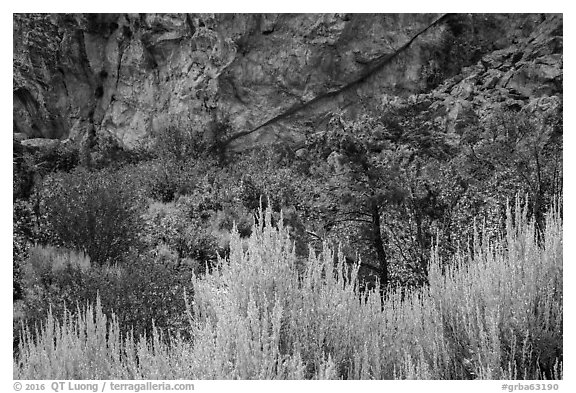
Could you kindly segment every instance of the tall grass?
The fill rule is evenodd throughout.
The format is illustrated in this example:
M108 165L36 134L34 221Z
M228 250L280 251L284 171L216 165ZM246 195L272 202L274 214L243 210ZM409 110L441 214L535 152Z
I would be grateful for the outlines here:
M318 255L312 251L305 262L296 257L293 244L281 221L274 228L268 211L249 239L243 241L237 233L232 236L229 255L212 274L194 278L194 299L190 299L186 311L190 322L191 342L175 337L165 341L157 331L150 337L120 337L117 320L103 315L99 304L60 322L50 315L36 340L24 336L14 368L15 379L123 379L229 379L343 378L348 379L471 379L562 378L562 220L557 209L547 216L544 243L538 246L533 223L517 202L514 213L509 209L506 233L494 241L476 241L473 251L458 253L453 261L440 261L436 252L432 255L429 271L429 286L406 294L389 287L384 304L380 300L379 289L363 294L358 293L357 268L350 270L341 255L334 258L334 251L327 246Z

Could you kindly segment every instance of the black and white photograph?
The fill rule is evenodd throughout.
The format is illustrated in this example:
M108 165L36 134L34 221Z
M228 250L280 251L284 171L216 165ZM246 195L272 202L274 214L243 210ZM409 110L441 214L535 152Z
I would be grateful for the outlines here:
M49 13L13 13L13 71L12 380L68 381L65 388L47 384L45 391L89 390L91 385L73 381L180 381L175 390L194 391L193 380L531 380L516 390L557 390L564 378L563 209L563 13ZM494 385L494 391L513 391L512 385ZM24 384L24 390L42 390L44 385ZM192 2L180 10L194 11Z

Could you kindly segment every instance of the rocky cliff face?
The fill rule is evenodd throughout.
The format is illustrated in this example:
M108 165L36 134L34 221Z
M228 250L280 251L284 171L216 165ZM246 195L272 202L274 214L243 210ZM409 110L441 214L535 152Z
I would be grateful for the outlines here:
M207 140L215 138L218 131L235 149L278 140L297 142L316 129L323 127L327 114L337 109L355 117L366 108L396 101L431 100L436 118L450 133L470 110L481 117L500 105L517 110L547 110L561 104L563 67L562 15L445 15L435 14L367 15L357 14L203 15L181 14L28 15L18 14L14 16L14 131L21 138L43 138L80 140L87 134L109 133L127 147L136 146L150 135L178 127L196 130Z

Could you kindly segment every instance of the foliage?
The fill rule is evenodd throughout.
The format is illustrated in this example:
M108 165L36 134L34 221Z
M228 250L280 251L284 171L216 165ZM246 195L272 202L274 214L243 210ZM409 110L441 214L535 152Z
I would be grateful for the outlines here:
M16 337L23 332L15 375L48 377L291 378L551 378L562 377L562 209L556 201L562 193L563 108L560 97L533 98L519 111L507 101L445 113L436 92L377 104L375 100L358 104L368 109L360 116L335 113L297 146L282 143L236 152L227 149L232 139L230 121L219 112L206 127L184 128L177 118L136 153L125 151L112 135L89 126L79 148L63 142L53 149L31 149L13 140L13 269L15 316L30 325L28 331L15 324ZM483 56L515 38L501 36L502 27L517 20L505 15L449 15L434 29L435 40L420 40L419 52L430 60L421 66L419 78L430 89L481 59L484 67L496 59ZM56 72L63 37L76 41L78 29L108 35L119 26L108 16L15 14L14 82L16 96L35 96L30 80L41 81L40 69ZM526 198L526 206L507 207L517 194ZM524 17L519 31L539 22L537 17ZM445 128L445 116L455 121L454 133ZM43 59L42 67L30 67L32 57ZM522 56L520 51L509 58L513 64Z
M151 334L154 326L168 336L182 333L187 326L185 315L184 292L192 299L193 293L191 282L191 270L183 268L179 269L151 260L135 259L122 266L106 266L92 265L89 257L85 254L63 249L36 246L31 249L30 255L23 268L23 299L19 306L23 315L20 320L15 321L16 338L20 332L19 325L22 321L38 328L49 312L57 319L63 320L67 308L74 313L76 307L92 303L99 296L103 311L109 315L114 312L122 327L122 334L126 337L127 333L131 332L137 335Z
M41 174L60 171L68 172L74 169L79 164L78 149L71 144L62 144L62 143L53 148L45 150L40 150L36 155L35 159L36 163L35 166L40 169Z
M438 199L436 190L429 175L432 168L443 165L454 152L455 146L450 136L438 130L436 125L428 120L430 103L426 102L404 107L390 109L376 117L367 116L353 122L340 115L335 115L327 132L319 134L309 145L308 149L317 157L317 163L310 170L319 185L313 196L313 204L321 214L319 218L326 236L331 236L357 252L368 262L380 271L380 279L384 282L405 282L411 278L403 278L401 270L409 268L417 284L425 280L427 254L430 248L431 232L430 222L443 214L444 207Z
M186 363L188 349L190 344L184 341L179 341L181 350L179 356L166 356L169 350L158 330L154 329L149 340L143 336L135 336L130 332L122 334L120 324L115 314L108 316L103 312L101 303L98 297L95 306L89 305L83 309L77 308L74 314L67 310L63 319L58 319L50 312L43 328L34 339L29 329L25 329L20 347L20 359L14 366L14 376L35 375L35 379L51 376L72 379L105 379L109 377L116 379L175 378ZM42 347L43 354L38 350Z
M186 167L182 164L172 160L162 159L156 159L139 166L135 169L142 177L143 190L144 194L155 200L165 203L173 201L179 195L186 194L190 185L194 183L194 174L185 170Z
M186 161L190 159L209 158L215 158L221 161L224 159L224 141L229 132L230 124L228 119L224 119L211 121L205 130L189 129L176 121L171 124L164 130L154 135L151 148L152 152L159 158L169 158L179 162Z
M28 199L32 192L34 184L34 173L30 158L30 154L26 153L25 149L18 141L14 140L13 143L13 199Z
M139 151L136 148L134 151L125 149L116 137L107 132L99 132L94 136L93 146L87 147L88 151L85 153L90 155L90 167L100 169L112 167L114 168L118 168L127 163L136 162L146 157L145 152Z
M133 248L138 246L138 239L141 226L140 209L140 198L128 176L119 176L123 173L109 170L94 172L79 169L67 174L59 173L46 177L40 196L41 209L45 226L45 235L51 242L87 253L94 262L101 264L108 262L121 262L123 257Z
M257 219L259 209L271 207L273 211L273 222L278 222L280 211L284 212L283 219L286 226L296 244L296 251L299 256L307 257L308 247L311 240L306 231L305 218L313 214L309 201L309 192L315 187L314 181L305 174L305 169L301 168L303 162L296 159L293 152L280 145L274 145L264 149L256 149L250 153L237 158L235 165L239 185L235 191L235 197L241 204L240 210L246 209Z
M143 239L145 243L155 257L163 259L166 263L177 266L184 264L190 265L198 272L203 272L206 265L212 266L217 259L218 252L222 253L224 250L218 246L217 239L209 230L208 220L211 216L210 212L205 210L195 210L190 197L181 197L178 201L165 204L156 202L151 204L148 211L144 216L145 224L145 230L143 234Z
M529 196L531 214L535 216L538 227L542 229L544 212L552 205L554 198L561 194L562 172L562 105L545 115L538 113L531 114L508 111L495 111L485 122L483 127L473 123L463 131L463 139L467 148L464 153L467 157L466 166L469 176L475 179L478 186L494 198L511 199L517 193L523 193Z
M544 226L542 216L550 207L554 197L561 193L562 166L562 103L543 113L537 110L518 112L495 110L483 120L473 113L469 114L466 124L458 126L457 133L446 133L434 119L435 109L431 102L425 100L401 105L390 104L379 113L352 120L341 114L335 114L326 132L318 132L308 140L306 157L308 182L299 182L298 204L303 205L301 217L308 231L319 238L343 244L346 255L359 253L364 262L375 267L388 267L388 281L406 286L420 285L427 280L427 262L434 238L440 242L439 254L448 259L459 245L469 244L474 236L470 223L476 218L486 226L486 235L493 237L502 229L506 203L518 192L529 196L530 214L535 214L539 230Z
M202 134L196 131L176 126L172 126L167 129L157 134L154 139L152 149L158 157L168 157L177 161L183 161L196 155L197 156L203 150L202 141Z
M13 146L13 197L16 199L29 199L34 190L35 178L42 177L49 173L61 171L68 172L78 165L78 151L72 146L68 144L64 145L60 144L54 147L49 148L35 149L27 148L14 139Z
M18 342L21 331L20 323L27 321L32 327L45 319L50 303L74 304L77 298L73 294L86 289L80 278L89 271L91 265L90 260L84 253L53 247L32 246L27 253L26 259L20 262L21 278L21 294L20 299L16 304L18 311L14 319L14 340Z
M509 210L505 234L495 242L476 240L473 250L458 253L448 268L433 254L430 263L430 285L407 293L390 290L381 305L377 289L368 293L364 301L358 301L356 281L357 267L351 270L346 267L340 254L335 265L333 252L328 246L319 254L312 252L303 267L299 262L288 233L280 221L277 227L271 226L271 210L267 211L247 242L234 233L230 255L212 275L194 278L195 299L186 309L191 322L192 343L177 338L164 342L157 331L149 343L142 337L120 336L118 320L105 318L98 301L95 308L60 322L51 315L35 341L25 336L15 363L14 379L44 378L76 379L103 378L223 379L334 378L357 379L515 379L562 378L562 221L557 208L546 216L545 243L536 242L534 221L527 218L527 212L517 204L513 213Z
M461 366L469 377L496 379L520 378L524 379L553 378L562 359L563 290L562 285L562 221L560 217L561 208L557 204L546 217L545 243L539 245L535 220L528 219L528 208L516 201L515 210L507 209L505 232L495 241L486 240L486 236L475 236L474 247L470 252L458 252L451 267L443 270L435 255L430 270L430 294L440 312L445 335L451 339L451 351L461 359Z
M229 176L232 171L228 168L221 168L214 159L207 157L201 159L187 158L179 161L169 157L159 157L128 165L120 169L124 174L131 177L138 188L141 195L163 203L173 202L182 195L199 194L202 198L215 199L223 198L229 199L227 187L234 187L235 176ZM204 197L204 193L209 194Z
M28 257L28 251L32 242L37 236L33 210L31 205L28 201L15 200L13 204L13 298L16 300L22 297L21 280L21 268L22 264Z

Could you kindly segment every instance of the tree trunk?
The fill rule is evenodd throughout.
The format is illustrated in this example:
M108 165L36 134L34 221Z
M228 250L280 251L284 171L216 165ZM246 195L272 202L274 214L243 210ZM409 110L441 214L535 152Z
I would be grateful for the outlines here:
M380 282L380 292L381 300L384 301L384 292L389 280L388 273L388 263L385 252L380 222L380 210L375 202L373 203L371 208L372 224L373 247L375 249L380 266L380 272L379 276Z
M535 147L534 151L536 166L537 184L537 188L534 203L534 218L536 229L538 245L542 246L544 242L544 238L543 238L545 222L544 213L544 195L543 188L542 169L540 163L539 152Z
M421 273L426 277L428 276L426 254L427 250L426 243L422 227L422 212L414 206L414 220L416 224L416 235L418 246L418 256L420 263L421 272L416 273Z

